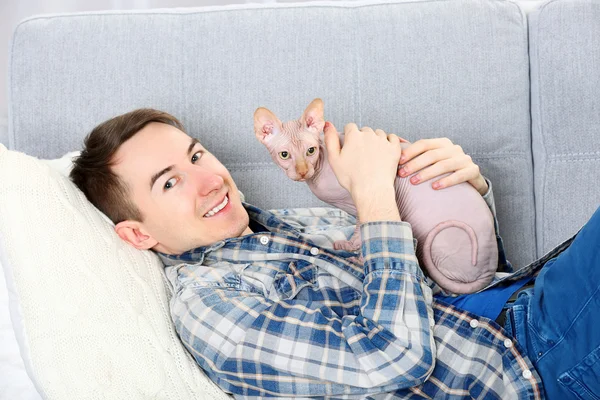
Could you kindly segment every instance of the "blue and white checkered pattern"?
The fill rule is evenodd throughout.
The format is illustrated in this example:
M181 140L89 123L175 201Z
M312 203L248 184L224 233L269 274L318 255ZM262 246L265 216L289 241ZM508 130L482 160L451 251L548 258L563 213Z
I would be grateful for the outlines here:
M522 355L519 345L494 322L435 301L432 295L432 285L419 268L410 224L403 222L376 222L361 225L363 264L359 264L357 254L333 250L332 241L350 238L356 220L339 210L328 208L266 211L244 204L251 219L265 227L266 231L226 240L176 256L162 256L168 277L174 288L171 310L175 326L185 346L211 379L239 399L269 397L274 398L376 399L433 398L456 399L470 398L537 399L544 397L541 382L530 361ZM503 280L512 278L505 273L499 275Z

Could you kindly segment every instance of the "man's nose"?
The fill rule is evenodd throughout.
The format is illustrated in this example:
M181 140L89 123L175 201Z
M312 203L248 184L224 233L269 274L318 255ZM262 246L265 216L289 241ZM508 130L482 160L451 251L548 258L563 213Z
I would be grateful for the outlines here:
M209 169L201 168L196 167L193 171L190 171L190 175L191 175L197 191L200 196L205 196L216 190L218 190L222 187L224 183L224 179L219 175Z

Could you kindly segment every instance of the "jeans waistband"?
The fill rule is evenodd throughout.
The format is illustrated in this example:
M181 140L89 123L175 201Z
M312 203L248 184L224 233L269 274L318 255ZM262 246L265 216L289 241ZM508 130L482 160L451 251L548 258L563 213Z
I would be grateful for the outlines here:
M521 292L534 287L535 282L536 281L532 280L514 292L511 296L506 302L501 311L499 315L495 320L500 326L504 327L506 319L506 314L508 310L514 302L518 297Z

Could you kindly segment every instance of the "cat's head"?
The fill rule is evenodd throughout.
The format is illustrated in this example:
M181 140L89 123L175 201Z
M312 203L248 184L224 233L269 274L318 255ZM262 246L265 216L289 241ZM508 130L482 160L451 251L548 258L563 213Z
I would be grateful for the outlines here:
M290 179L297 181L303 181L312 178L315 173L315 168L321 149L320 135L324 127L323 101L317 98L311 102L302 115L300 119L282 123L272 112L265 108L258 108L254 114L254 128L257 139L267 148L276 164L282 168Z

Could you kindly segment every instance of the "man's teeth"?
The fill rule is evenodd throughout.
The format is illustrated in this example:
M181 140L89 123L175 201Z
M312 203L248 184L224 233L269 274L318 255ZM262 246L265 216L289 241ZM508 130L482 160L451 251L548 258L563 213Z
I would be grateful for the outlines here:
M222 203L217 206L204 215L206 217L210 217L214 215L224 208L227 205L228 201L228 196L225 196L225 197Z

